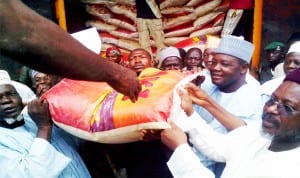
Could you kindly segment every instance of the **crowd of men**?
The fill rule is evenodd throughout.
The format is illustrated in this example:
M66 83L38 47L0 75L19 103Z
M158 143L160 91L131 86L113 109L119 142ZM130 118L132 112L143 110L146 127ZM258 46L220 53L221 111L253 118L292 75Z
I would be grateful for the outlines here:
M205 178L218 177L226 178L255 177L299 177L300 160L298 156L300 148L300 39L292 40L285 45L281 43L272 43L264 49L276 51L269 54L270 58L274 55L281 56L283 76L262 85L248 73L249 66L255 46L250 42L240 37L229 35L223 36L217 46L207 48L203 52L198 48L192 48L183 53L176 47L164 47L157 52L158 65L146 49L139 48L130 52L126 61L122 59L121 51L116 48L108 49L106 54L108 59L99 60L99 56L87 49L52 22L40 16L17 0L0 1L0 53L32 68L31 75L33 86L27 86L12 80L6 71L0 71L0 164L3 169L0 173L0 177L83 177L102 177L101 172L95 173L97 166L91 168L91 162L97 164L107 161L111 167L114 177L201 177ZM170 120L171 128L158 131L143 131L143 141L121 145L117 150L102 149L105 153L104 159L91 159L87 162L84 155L80 155L80 147L87 143L67 133L53 124L47 102L41 96L64 77L76 79L106 82L117 91L126 95L134 102L138 100L138 94L141 89L137 76L145 69L151 67L156 67L162 70L178 70L189 73L198 73L206 77L202 83L189 82L176 92L182 101L178 106L178 115ZM273 62L270 70L276 70ZM29 89L34 88L35 94Z

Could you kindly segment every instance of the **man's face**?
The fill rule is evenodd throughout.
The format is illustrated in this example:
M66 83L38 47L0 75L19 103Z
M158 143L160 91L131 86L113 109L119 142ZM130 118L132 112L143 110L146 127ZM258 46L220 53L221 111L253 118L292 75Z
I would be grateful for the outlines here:
M161 66L161 69L164 70L178 70L182 69L182 60L179 58L175 56L170 56L172 57L167 57L163 62Z
M201 51L197 50L192 50L188 52L185 57L184 61L186 66L187 66L188 70L190 70L201 66L202 60L202 55Z
M139 49L131 52L128 57L129 64L129 68L133 70L139 75L142 70L149 67L153 67L153 65L151 57L146 50Z
M284 71L286 75L290 73L296 69L300 67L300 53L292 52L288 54L285 58L283 68L284 66Z
M9 85L0 85L0 119L7 118L16 118L21 112L23 107L21 98L13 86Z
M299 135L300 133L300 85L294 82L286 81L279 86L273 94L270 100L266 102L263 110L262 125L263 131L273 135L277 138L292 138Z
M206 48L203 53L203 58L204 64L207 69L211 69L210 68L212 64L212 60L214 56L215 53L214 52L215 48Z
M267 51L267 58L268 62L272 64L276 64L280 62L283 56L283 53L280 47L279 49L271 50Z
M107 54L107 59L111 61L119 64L121 60L121 56L118 54L109 54L108 56Z
M240 60L232 56L227 55L223 54L215 54L213 60L212 58L212 63L210 68L211 78L213 83L218 86L221 90L222 91L226 92L227 91L231 91L235 90L241 86L238 85L241 85L241 81L244 80L244 76L247 71L247 65L242 63Z
M39 97L47 91L57 83L61 80L61 78L57 76L47 74L43 73L37 73L34 77L34 86L36 89L36 95Z

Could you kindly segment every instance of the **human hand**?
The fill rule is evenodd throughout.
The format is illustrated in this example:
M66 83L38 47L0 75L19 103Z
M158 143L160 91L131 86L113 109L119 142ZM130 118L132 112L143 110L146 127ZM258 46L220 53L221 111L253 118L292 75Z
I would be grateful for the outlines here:
M139 133L141 133L141 140L146 141L154 141L160 139L160 134L162 130L143 130Z
M181 107L188 117L189 116L194 112L194 110L192 105L192 103L193 105L192 100L188 94L184 89L178 89L177 92L179 96L181 99Z
M196 78L191 81L191 83L195 84L196 86L200 86L204 81L205 80L205 76L197 76Z
M204 107L207 103L208 94L202 89L201 88L196 86L196 85L192 83L189 83L185 85L185 88L193 103L198 104L200 106Z
M43 95L41 94L43 94L51 88L52 87L47 84L39 84L38 86L37 84L36 91L36 96L39 97Z
M163 130L161 133L161 139L162 143L166 145L166 146L172 150L174 150L179 146L187 143L187 136L175 123L171 122L170 121L171 128Z
M32 119L36 124L38 128L49 127L51 127L53 123L51 119L49 108L49 106L47 100L43 99L36 99L28 103L28 113Z
M122 70L120 71L122 74L122 78L120 78L106 82L117 91L129 97L132 102L136 102L138 99L139 92L141 91L141 86L137 77L137 74L133 71L127 68L123 67L122 66Z

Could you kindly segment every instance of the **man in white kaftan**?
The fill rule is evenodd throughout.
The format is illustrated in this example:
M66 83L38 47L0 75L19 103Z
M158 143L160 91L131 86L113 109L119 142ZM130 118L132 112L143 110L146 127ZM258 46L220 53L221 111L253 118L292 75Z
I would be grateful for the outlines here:
M210 67L210 74L201 85L200 88L213 100L226 110L242 120L244 124L260 123L260 120L263 106L263 102L258 89L260 85L258 82L254 82L254 79L249 79L248 66L250 62L253 50L253 44L234 36L226 36L220 40L219 47L214 50L214 57L211 59L212 63ZM229 131L237 128L236 126L232 127L228 127L218 120L221 120L213 114L215 113L207 109L205 105L204 106L194 105L194 110L216 131L225 135ZM203 155L198 149L194 149L204 165L212 169L215 169L214 165L215 162Z
M190 143L212 159L221 162L226 162L226 166L221 177L224 178L244 178L248 177L255 178L263 178L267 177L278 178L294 178L299 177L300 159L298 156L300 152L300 130L299 132L300 124L299 116L300 110L300 69L297 69L286 77L283 83L277 89L266 103L263 110L262 122L261 126L255 125L242 126L232 131L225 135L215 132L199 115L189 111L188 118L184 117L175 121L180 128L173 126L173 128L164 130L161 134L162 141L170 148L174 150L173 154L167 164L174 177L186 178L191 177L213 178L215 176L207 168L203 166L188 144L184 130L188 133ZM201 97L197 87L192 85L187 85L186 88L189 92L189 94L197 97ZM182 95L182 101L186 101L187 95ZM183 108L186 113L191 106Z
M22 114L20 114L23 107L21 98L9 80L6 81L0 80L0 167L3 169L0 172L0 177L10 178L89 178L91 177L88 171L76 150L76 142L72 137L62 130L53 125L49 125L50 121L42 122L43 118L48 118L50 120L48 113L40 112L35 112L35 119L38 119L39 121L33 121L28 114L27 107L23 109ZM34 100L35 104L42 104L36 100ZM29 105L32 109L33 104L29 103ZM47 130L47 132L42 131Z

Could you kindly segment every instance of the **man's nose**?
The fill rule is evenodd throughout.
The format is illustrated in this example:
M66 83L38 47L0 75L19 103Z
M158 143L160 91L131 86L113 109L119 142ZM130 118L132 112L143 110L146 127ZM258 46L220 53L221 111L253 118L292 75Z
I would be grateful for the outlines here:
M216 64L212 64L211 67L211 69L216 70L220 70L221 69L221 65L217 63Z
M11 101L9 96L3 95L2 97L1 95L0 102L3 103L10 102Z

